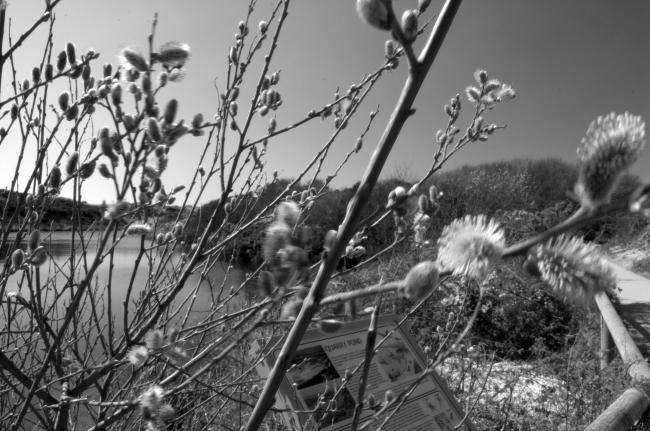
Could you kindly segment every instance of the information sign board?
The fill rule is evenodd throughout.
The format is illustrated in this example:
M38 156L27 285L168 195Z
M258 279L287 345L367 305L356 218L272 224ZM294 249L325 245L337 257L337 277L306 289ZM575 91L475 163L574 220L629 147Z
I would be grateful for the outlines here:
M345 323L336 333L325 333L317 329L308 330L277 393L275 407L286 411L283 415L290 429L310 428L307 421L320 421L323 429L342 431L348 429L351 422L358 394L360 370L341 388L344 379L364 358L369 319ZM435 372L430 372L414 389L406 402L382 429L386 431L452 431L465 415L444 382ZM372 359L365 396L372 394L380 405L388 389L396 396L409 388L421 376L426 364L425 355L410 336L403 326L392 333ZM256 340L252 352L257 358L265 357L257 366L259 377L266 378L280 351L282 343L275 339L264 343L264 349ZM378 342L396 326L396 316L379 316L377 332ZM366 430L374 430L393 409L389 409ZM365 408L360 420L362 424L376 412ZM474 430L471 424L467 419L459 430ZM327 412L321 408L329 404L336 408Z

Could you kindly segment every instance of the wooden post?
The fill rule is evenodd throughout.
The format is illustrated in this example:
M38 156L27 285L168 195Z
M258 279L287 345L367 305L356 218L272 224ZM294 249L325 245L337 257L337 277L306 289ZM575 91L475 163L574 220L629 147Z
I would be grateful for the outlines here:
M637 421L650 406L650 367L645 360L607 296L604 292L600 292L595 295L595 300L601 315L623 361L627 366L627 374L631 377L633 386L624 392L584 430L587 431L626 431Z
M601 314L600 321L600 368L601 370L605 369L614 358L613 341L612 337Z

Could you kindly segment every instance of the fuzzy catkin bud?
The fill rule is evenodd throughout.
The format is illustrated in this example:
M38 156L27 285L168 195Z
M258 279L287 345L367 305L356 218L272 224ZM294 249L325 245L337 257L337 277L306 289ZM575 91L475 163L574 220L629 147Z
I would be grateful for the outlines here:
M291 240L291 229L288 224L282 221L276 221L268 227L265 236L263 247L263 257L269 264L274 265L278 251L290 244Z
M386 40L385 45L385 56L388 57L393 57L395 54L395 46L394 41L389 39L390 40Z
M47 257L47 252L42 248L38 248L32 253L29 262L32 265L37 267L42 265L47 261L48 255Z
M139 93L141 93L140 89L136 83L134 82L130 82L127 88L129 93L133 94L137 100L140 100L141 96Z
M18 269L23 264L25 255L23 250L21 249L17 249L12 253L11 258L12 265L14 269Z
M58 189L61 185L61 181L62 179L61 175L61 171L58 165L53 167L50 173L49 181L49 185L54 189Z
M71 154L66 163L66 168L65 166L66 173L69 177L70 176L75 172L77 165L77 164L79 157L79 153L76 151Z
M481 69L479 69L475 71L474 76L475 79L478 84L485 85L488 80L488 76L486 71Z
M300 215L300 209L298 205L292 200L288 200L280 203L276 209L275 213L275 217L278 221L286 223L290 226L294 226L297 222Z
M70 78L75 79L79 78L81 76L82 72L82 67L75 65L69 73Z
M34 84L38 84L36 83L40 82L41 75L41 71L39 67L34 67L32 70L32 80Z
M405 11L402 17L402 30L407 41L410 42L414 41L416 39L418 30L418 18L417 11L409 9Z
M133 366L138 367L142 366L146 362L148 358L148 352L146 346L133 346L129 351L127 355L127 359Z
M204 118L202 114L201 113L197 113L193 118L192 123L192 127L196 129L202 126Z
M268 23L265 21L263 20L259 22L258 27L260 31L262 34L266 33L266 32L268 28Z
M356 0L356 6L357 12L361 19L369 25L381 30L390 30L390 24L388 16L388 11L383 1L384 0Z
M48 63L45 68L45 72L44 73L46 81L51 81L53 78L54 73L52 64Z
M79 175L82 179L86 179L90 177L91 177L94 172L96 166L96 162L93 160L90 161L85 163L80 166L79 171Z
M167 152L167 146L161 144L156 147L154 151L157 158L158 157L159 158L164 157Z
M442 194L435 185L433 185L429 187L429 199L431 203L436 203L438 200L442 195Z
M136 70L142 72L146 72L149 68L147 63L145 59L141 54L134 50L130 48L125 48L121 51L121 55L124 60Z
M237 49L236 46L232 46L230 49L229 54L229 58L232 63L236 63L238 59Z
M102 127L99 132L100 147L104 155L110 155L112 152L112 144L110 141L110 130L106 127Z
M163 71L158 75L158 83L159 87L165 87L169 79L169 75L167 72Z
M447 140L447 136L445 130L441 129L439 129L436 133L436 141L439 145L443 145L445 144Z
M10 115L12 121L16 120L18 116L18 113L19 109L17 104L15 103L11 104Z
M154 142L159 142L162 138L160 127L159 123L158 122L155 118L151 117L148 119L147 128L147 133L150 139Z
M142 86L142 90L147 94L151 93L152 89L152 86L151 79L148 75L144 75L142 78L141 84Z
M84 82L88 82L91 78L91 70L89 65L87 64L83 66L81 76Z
M124 114L122 118L122 120L124 124L126 130L130 132L134 130L136 127L135 119L133 115L129 114Z
M120 105L122 102L122 88L120 84L119 83L115 85L114 85L111 90L111 95L112 103L115 105Z
M158 193L160 190L161 192L162 184L160 178L154 177L153 182L150 192L154 193ZM148 172L146 168L150 168L149 166L145 166L144 170L146 175L150 177L151 177L152 174ZM166 198L166 193L165 195L164 191L160 193L163 195L163 198ZM154 172L153 175L157 174L157 172Z
M151 226L145 223L132 223L126 230L126 235L140 236L141 235L149 235L152 231L152 230Z
M109 179L113 177L112 173L110 172L106 164L103 163L99 165L98 170L101 176L105 178Z
M67 58L68 62L72 65L76 64L76 50L75 46L72 42L68 42L66 46L66 50Z
M189 44L177 42L167 42L160 47L159 55L159 59L164 66L179 68L185 64L189 58L190 54L190 49Z
M363 142L362 138L359 137L356 142L355 145L354 151L357 153L362 149Z
M633 164L638 158L645 145L645 124L640 117L628 114L618 115L612 113L608 115L599 117L590 124L586 134L578 150L578 158L579 174L575 190L583 206L591 210L610 201L612 194L616 188L623 172Z
M40 231L36 229L31 232L28 243L29 250L32 252L40 245Z
M429 211L430 207L430 203L429 198L425 195L423 194L419 196L418 200L418 204L419 210L421 213L425 213Z
M484 89L485 93L489 93L499 89L503 86L502 85L500 81L495 79L490 79L485 85Z
M437 265L431 261L425 261L418 264L410 270L404 280L403 289L403 293L406 298L412 300L417 300L422 298L425 296L437 285L438 281L439 273Z
M109 89L107 85L103 84L104 85L100 85L98 89L98 98L100 99L104 99L108 94L110 90Z
M145 344L148 349L155 350L162 348L163 344L164 337L162 331L158 330L154 330L147 333L145 337Z
M65 68L67 60L67 56L65 51L62 51L58 54L57 59L57 63L56 65L58 72L62 72Z
M66 112L65 114L66 118L68 121L72 121L76 119L78 115L79 111L79 108L77 104L73 104Z
M178 101L175 99L170 99L166 106L163 117L166 124L172 124L174 121L177 112L178 106Z

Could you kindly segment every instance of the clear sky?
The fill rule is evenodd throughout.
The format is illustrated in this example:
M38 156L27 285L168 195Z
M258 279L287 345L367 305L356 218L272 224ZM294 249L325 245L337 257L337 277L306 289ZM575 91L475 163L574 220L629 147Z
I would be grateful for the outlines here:
M385 177L397 174L415 177L424 173L430 164L435 131L446 122L442 107L448 99L472 82L474 69L485 68L491 76L513 85L518 98L491 111L486 120L509 125L486 142L466 149L449 162L447 169L466 164L525 157L557 157L573 162L576 148L590 121L602 113L630 111L650 122L650 2L646 0L465 0L415 105L417 111L404 128L385 171ZM248 2L242 0L180 1L162 0L64 0L56 10L55 47L60 50L71 39L80 50L92 47L101 54L99 63L114 62L120 49L127 46L145 47L153 13L159 12L158 44L171 40L186 42L193 48L185 81L165 88L160 100L175 97L180 101L179 115L189 119L197 111L211 119L219 97L214 85L224 82L227 51L233 43L238 21L243 18ZM289 18L270 70L282 69L279 87L284 104L276 113L279 127L302 118L306 112L332 100L336 87L344 89L383 62L383 45L388 35L363 24L356 14L353 0L292 0ZM364 142L364 148L341 173L333 185L346 187L359 179L399 93L407 71L403 65L382 79L357 118L337 142L324 172L329 173L352 146L358 133L365 127L368 112L380 105L378 119ZM333 128L331 117L271 142L267 168L291 177L329 137ZM189 136L173 147L169 168L163 179L172 185L187 183L203 142ZM10 0L8 8L14 37L23 31L43 9L44 0ZM43 44L43 32L18 55L19 78L28 77ZM650 181L650 149L632 171ZM86 194L86 200L97 202L109 185L98 179L88 185L99 193ZM252 22L265 18L275 1L258 0L259 10ZM0 151L6 161L14 157L16 143L7 143ZM395 0L397 11L416 6L416 0ZM0 169L0 186L9 185L11 171ZM268 117L260 121L256 131L263 131ZM244 86L241 103L251 99ZM434 1L427 16L443 4Z

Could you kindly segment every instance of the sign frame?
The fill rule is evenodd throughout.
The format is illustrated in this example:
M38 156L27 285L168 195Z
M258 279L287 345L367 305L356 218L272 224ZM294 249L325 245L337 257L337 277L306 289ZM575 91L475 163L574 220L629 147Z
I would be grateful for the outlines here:
M307 331L285 376L276 395L276 408L284 410L282 414L286 425L291 429L303 429L313 415L314 408L338 390L347 370L351 372L354 366L344 367L356 363L365 356L365 347L370 318L344 322L338 331L326 333L316 327ZM388 333L392 333L373 358L366 394L380 391L374 395L378 404L382 402L385 390L390 389L397 395L418 377L426 367L426 356L410 334L406 321L399 326L399 318L394 315L380 315L377 322L377 343ZM432 369L428 375L403 405L401 409L409 408L409 415L396 422L410 421L393 428L403 431L419 430L452 431L457 423L466 416L444 380ZM340 417L331 417L326 429L333 431L345 431L349 425L357 394L359 370L337 397L342 412ZM281 349L280 337L275 336L265 342L257 340L252 341L251 357L262 358L256 365L257 372L263 380L267 377ZM473 424L466 417L460 430L475 431ZM366 411L362 414L360 425L373 414ZM401 412L397 412L384 430L391 430L390 424ZM357 385L352 384L356 377Z

